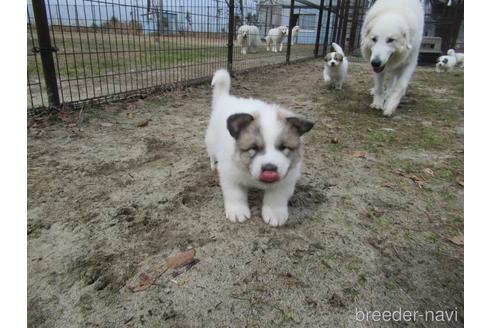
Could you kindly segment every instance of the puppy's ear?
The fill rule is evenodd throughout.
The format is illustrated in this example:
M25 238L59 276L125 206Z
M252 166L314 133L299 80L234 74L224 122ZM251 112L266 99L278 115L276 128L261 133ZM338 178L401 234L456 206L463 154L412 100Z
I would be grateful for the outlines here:
M291 125L299 134L301 136L310 130L311 130L314 125L315 124L307 120L297 117L287 117L286 119L287 123Z
M336 53L335 58L340 62L344 61L343 60L343 55L339 54L341 53Z
M239 136L241 131L249 125L254 119L255 118L251 115L246 113L238 113L232 115L228 117L227 122L227 128L233 138L237 139Z

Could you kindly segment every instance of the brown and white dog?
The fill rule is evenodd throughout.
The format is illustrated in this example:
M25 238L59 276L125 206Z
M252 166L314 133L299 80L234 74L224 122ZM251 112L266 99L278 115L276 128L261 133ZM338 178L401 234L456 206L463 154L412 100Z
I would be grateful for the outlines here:
M212 112L205 140L212 170L217 169L223 194L226 217L233 222L243 222L251 216L247 196L248 188L256 188L264 190L262 213L263 220L273 226L283 225L288 217L288 200L293 194L296 183L300 177L303 157L303 144L302 135L314 127L312 123L275 104L269 104L256 99L239 98L229 94L231 80L227 71L222 69L216 72L212 81L213 91Z
M338 90L342 89L343 84L347 74L349 61L345 56L342 48L336 43L332 43L332 47L333 47L335 51L327 54L324 59L325 63L324 66L323 75L325 82L329 83Z

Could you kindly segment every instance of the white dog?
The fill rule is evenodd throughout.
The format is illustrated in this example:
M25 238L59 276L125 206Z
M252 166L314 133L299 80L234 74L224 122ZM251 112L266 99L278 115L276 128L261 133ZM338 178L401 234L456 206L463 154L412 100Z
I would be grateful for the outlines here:
M384 115L391 116L399 105L401 97L405 95L407 88L417 64L417 60L423 32L424 20L424 13L420 0L378 0L368 11L362 27L362 52L364 57L370 61L374 72L373 76L375 84L373 101L371 107L377 109L382 109ZM384 77L386 73L389 77L389 82L386 93L384 89Z
M257 47L261 45L261 41L259 29L256 26L244 25L238 29L237 38L237 42L241 48L241 54L247 54L247 52L256 52Z
M280 27L270 29L266 37L266 43L267 51L268 51L277 52L282 52L283 47L283 43L282 43L284 39L288 33L288 28L285 26L278 26Z
M436 72L445 72L452 71L456 65L457 61L455 56L445 55L439 57L436 64Z
M298 43L298 37L300 29L300 27L298 26L294 26L292 29L291 41L291 45L294 45Z
M332 43L332 47L333 47L335 51L327 54L324 59L325 63L324 66L323 75L325 82L329 83L337 89L341 90L347 73L349 61L345 56L342 48L336 43Z
M303 144L302 135L314 127L312 123L297 116L280 106L253 99L238 98L229 94L231 80L227 70L218 70L212 80L213 91L212 112L205 140L213 171L217 168L224 199L226 217L233 222L243 222L251 216L247 196L248 188L257 188L265 190L262 209L263 220L273 226L283 225L288 217L288 201L294 191L295 185L300 176L303 157Z
M462 53L456 53L454 49L449 49L447 53L448 56L454 56L456 59L456 66L463 68L464 66L464 54Z

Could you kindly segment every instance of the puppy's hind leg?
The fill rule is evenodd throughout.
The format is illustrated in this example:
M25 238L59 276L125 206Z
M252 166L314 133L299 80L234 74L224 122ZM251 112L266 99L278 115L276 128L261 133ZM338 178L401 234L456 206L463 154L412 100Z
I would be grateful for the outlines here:
M227 178L221 175L220 178L221 186L223 194L226 217L232 222L243 222L250 218L251 214L247 201L247 190L241 186L237 184L230 182Z

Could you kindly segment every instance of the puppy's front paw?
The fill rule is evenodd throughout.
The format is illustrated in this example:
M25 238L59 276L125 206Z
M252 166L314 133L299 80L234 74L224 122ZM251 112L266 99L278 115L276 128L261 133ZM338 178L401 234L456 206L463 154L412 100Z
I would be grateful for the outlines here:
M383 115L386 116L391 116L395 111L399 104L399 102L398 100L393 98L389 98L384 104L383 109Z
M251 213L250 210L247 205L239 203L230 203L225 205L225 210L227 219L228 219L232 222L237 222L241 223L245 221L251 217Z
M287 206L281 207L274 207L264 206L262 209L262 215L264 222L272 226L279 226L283 225L287 221L288 215L288 210Z
M375 95L372 104L370 106L371 108L376 109L383 109L384 103L384 96L380 95Z

